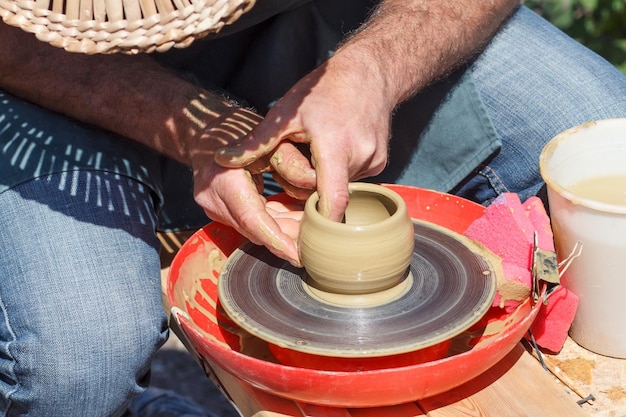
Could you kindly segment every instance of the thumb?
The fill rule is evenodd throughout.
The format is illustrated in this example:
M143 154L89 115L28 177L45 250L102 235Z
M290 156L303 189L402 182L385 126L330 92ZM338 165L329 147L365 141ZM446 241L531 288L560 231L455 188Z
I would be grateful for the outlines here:
M274 150L278 145L280 141L280 136L268 136L263 134L260 124L254 131L249 133L246 137L230 146L223 147L216 150L214 157L215 162L226 168L243 168L264 157Z

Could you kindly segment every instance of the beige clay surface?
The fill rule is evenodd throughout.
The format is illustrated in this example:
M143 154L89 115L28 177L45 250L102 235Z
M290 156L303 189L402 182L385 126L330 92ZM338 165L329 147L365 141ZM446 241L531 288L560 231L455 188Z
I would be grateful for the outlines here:
M317 210L318 194L314 193L306 202L300 230L299 243L302 262L315 287L329 293L350 294L373 294L397 285L403 278L413 255L414 238L412 221L408 214L405 202L397 193L379 185L363 183L349 183L350 197L344 223L332 221L321 215Z

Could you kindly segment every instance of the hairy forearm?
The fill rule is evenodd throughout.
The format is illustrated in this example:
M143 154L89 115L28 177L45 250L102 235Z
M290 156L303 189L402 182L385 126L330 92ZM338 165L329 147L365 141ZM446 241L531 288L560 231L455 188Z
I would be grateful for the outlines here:
M384 87L391 106L401 102L437 79L442 77L471 57L491 38L501 24L520 4L520 0L452 0L448 1L434 0L387 0L381 2L366 24L341 46L336 55L342 58L344 62L361 63L373 77L377 77Z
M195 146L192 141L200 139L209 124L229 109L229 104L221 98L202 90L170 73L147 56L105 55L84 55L66 52L39 41L32 35L0 23L0 88L41 106L87 123L92 124L145 144L184 163L191 164L190 148ZM224 145L218 142L215 147Z

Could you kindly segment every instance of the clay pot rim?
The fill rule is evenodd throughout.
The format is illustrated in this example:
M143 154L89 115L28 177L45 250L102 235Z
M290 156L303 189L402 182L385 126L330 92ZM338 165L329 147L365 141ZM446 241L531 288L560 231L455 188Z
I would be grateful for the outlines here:
M405 201L398 193L386 187L377 184L361 182L352 182L348 184L350 193L361 191L382 195L392 201L396 205L396 210L387 218L379 222L363 225L353 225L330 220L319 213L316 206L319 201L319 193L316 191L308 198L305 204L305 211L306 215L314 216L317 226L332 230L341 231L345 231L350 230L355 232L364 231L370 231L388 227L388 224L397 221L398 219L403 220L407 210Z

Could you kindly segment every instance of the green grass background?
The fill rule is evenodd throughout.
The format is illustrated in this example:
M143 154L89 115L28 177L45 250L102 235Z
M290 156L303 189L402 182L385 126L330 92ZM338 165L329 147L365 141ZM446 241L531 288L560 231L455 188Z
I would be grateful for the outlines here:
M539 13L558 27L571 36L608 60L626 75L626 0L526 0L525 5Z

